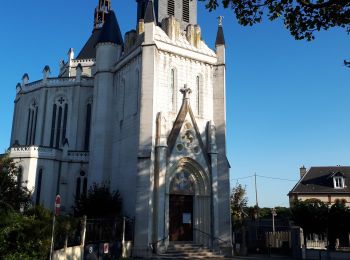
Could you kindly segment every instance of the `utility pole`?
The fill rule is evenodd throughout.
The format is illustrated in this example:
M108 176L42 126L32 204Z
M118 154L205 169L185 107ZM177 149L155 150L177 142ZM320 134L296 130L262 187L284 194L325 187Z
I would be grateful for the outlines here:
M271 209L272 219L272 223L273 233L275 233L275 216L277 215L276 210L277 209L273 208Z
M258 209L258 200L257 185L257 177L256 179L257 176L255 171L254 175L255 179L255 188L256 202L256 206Z

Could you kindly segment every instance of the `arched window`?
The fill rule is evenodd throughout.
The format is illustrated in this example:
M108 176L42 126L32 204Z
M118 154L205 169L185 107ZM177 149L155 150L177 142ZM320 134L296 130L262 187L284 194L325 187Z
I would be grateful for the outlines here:
M170 111L174 111L175 110L176 98L176 83L175 79L176 75L175 73L175 69L172 69L170 73L169 92L168 90L169 100L169 109Z
M36 128L37 122L38 107L36 101L34 100L30 107L28 111L27 127L26 138L26 145L34 145L35 143Z
M120 95L120 100L121 98L120 103L121 108L120 111L120 120L123 120L125 115L125 96L126 92L125 81L123 78L121 82Z
M81 175L77 177L76 186L76 196L75 194L76 199L78 199L82 196L87 196L87 188L88 182L85 171L81 171L80 174Z
M167 11L169 16L174 16L175 14L175 1L173 0L168 0L168 4Z
M23 181L23 169L21 165L18 169L17 181L17 185L19 189L22 185Z
M81 194L80 195L81 185L81 178L79 177L77 178L76 187L76 196L75 194L76 199L79 199Z
M66 138L66 134L68 117L68 105L66 101L63 97L58 98L53 106L51 129L50 147L52 147L59 148Z
M90 102L88 105L87 103L86 116L85 133L84 150L89 150L90 137L91 127L91 112L92 106Z
M134 110L134 114L135 116L138 112L139 108L139 101L140 85L140 75L139 70L136 70L135 75L135 89L136 93L135 97L136 95Z
M183 21L189 23L190 19L190 13L189 11L190 7L190 3L189 1L191 0L183 0Z
M39 205L40 204L41 190L42 185L43 171L44 170L40 169L39 172L37 180L36 191L36 205Z
M196 78L196 98L195 96L196 100L196 109L198 116L200 113L200 78L198 75Z

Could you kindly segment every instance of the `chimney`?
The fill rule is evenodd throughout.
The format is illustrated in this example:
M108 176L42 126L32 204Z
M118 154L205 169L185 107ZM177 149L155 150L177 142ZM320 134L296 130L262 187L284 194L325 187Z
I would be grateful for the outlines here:
M304 165L301 167L300 168L300 178L303 178L304 177L306 173L306 169Z

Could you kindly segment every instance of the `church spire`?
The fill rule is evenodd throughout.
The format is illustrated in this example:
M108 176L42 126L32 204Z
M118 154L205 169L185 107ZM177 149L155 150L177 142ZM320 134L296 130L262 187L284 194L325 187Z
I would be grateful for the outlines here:
M111 9L111 0L99 0L99 4L98 5L95 9L94 22L94 29L97 29L102 27L106 19L106 15Z

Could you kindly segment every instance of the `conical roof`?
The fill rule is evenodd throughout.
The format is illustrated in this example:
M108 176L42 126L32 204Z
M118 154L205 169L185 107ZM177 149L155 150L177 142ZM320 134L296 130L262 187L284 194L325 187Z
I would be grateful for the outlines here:
M118 45L123 45L123 40L119 25L117 21L117 19L114 12L110 11L107 15L106 13L106 19L101 31L97 44L100 43L105 43L109 42L110 43L114 43Z
M225 41L223 29L221 25L220 24L218 28L217 35L215 45L225 45Z

